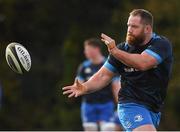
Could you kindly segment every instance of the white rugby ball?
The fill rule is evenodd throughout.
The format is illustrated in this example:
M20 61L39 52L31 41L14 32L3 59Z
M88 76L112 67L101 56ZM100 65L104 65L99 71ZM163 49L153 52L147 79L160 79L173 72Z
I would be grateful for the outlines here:
M22 74L29 71L31 67L31 58L29 53L26 48L22 45L18 43L14 42L12 43L11 43L7 46L5 54L6 58L6 60L8 64L13 71L17 73Z

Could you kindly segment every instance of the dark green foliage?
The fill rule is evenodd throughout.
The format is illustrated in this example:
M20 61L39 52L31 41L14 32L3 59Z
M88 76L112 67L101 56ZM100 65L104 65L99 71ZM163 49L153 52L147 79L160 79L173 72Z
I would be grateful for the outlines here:
M180 116L179 112L180 106L179 100L180 94L180 74L179 69L180 61L178 60L180 47L180 18L179 14L180 10L180 0L150 0L132 0L65 0L1 0L0 2L0 59L1 63L0 68L0 78L3 89L3 104L0 110L0 130L82 130L80 115L80 98L76 99L69 99L62 95L62 87L73 83L78 65L84 59L83 50L83 41L88 38L93 37L100 38L100 33L103 32L113 37L117 43L124 41L127 27L126 24L128 17L130 11L135 8L144 8L149 10L153 13L155 21L154 24L154 31L167 37L172 41L174 49L174 63L172 79L169 85L168 93L163 112L162 121L159 130L180 130ZM13 41L23 44L30 52L32 59L32 68L30 72L24 75L18 75L11 71L5 60L5 47ZM105 55L108 53L105 45L102 50Z

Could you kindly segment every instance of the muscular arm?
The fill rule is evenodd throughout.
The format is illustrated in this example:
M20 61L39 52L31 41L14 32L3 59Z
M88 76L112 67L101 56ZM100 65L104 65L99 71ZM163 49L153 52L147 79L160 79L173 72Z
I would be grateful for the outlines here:
M120 61L126 65L130 67L132 67L136 69L144 71L145 70L151 69L152 68L158 64L157 60L153 57L145 52L143 52L140 54L136 54L128 53L117 48L115 42L115 40L114 40L108 36L104 34L101 35L102 39L101 40L107 45L108 49L108 50L116 59Z
M149 55L145 52L143 52L140 54L134 54L128 53L124 51L117 49L119 48L115 48L110 51L110 52L116 59L120 61L126 65L130 67L136 68L136 69L144 71L144 70L148 70L148 69L152 68L158 64L156 59L153 57Z
M82 83L77 80L79 79L76 79L73 85L67 86L62 88L64 96L66 94L68 94L68 97L76 97L81 96L81 95L90 93L101 89L107 85L108 85L115 73L112 72L107 69L104 66L95 74L87 81L82 84Z
M110 71L106 68L103 66L99 71L90 78L87 82L83 83L83 84L86 88L86 93L90 93L101 89L110 83L110 82L115 74L114 73Z

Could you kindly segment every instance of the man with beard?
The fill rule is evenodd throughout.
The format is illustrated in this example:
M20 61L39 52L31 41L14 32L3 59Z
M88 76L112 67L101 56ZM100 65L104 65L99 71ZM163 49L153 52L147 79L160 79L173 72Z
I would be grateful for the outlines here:
M116 46L115 40L104 34L101 34L102 40L107 46L110 54L108 59L99 71L86 82L80 84L77 79L73 86L68 86L63 88L64 91L63 94L69 94L69 97L77 97L81 95L90 93L98 90L108 84L113 76L118 72L121 76L121 88L119 94L118 114L120 121L123 126L125 130L130 131L155 131L159 124L161 115L160 111L163 105L171 72L173 59L171 43L164 37L153 33L153 18L152 14L148 11L143 9L134 9L130 14L127 24L128 27L126 41Z

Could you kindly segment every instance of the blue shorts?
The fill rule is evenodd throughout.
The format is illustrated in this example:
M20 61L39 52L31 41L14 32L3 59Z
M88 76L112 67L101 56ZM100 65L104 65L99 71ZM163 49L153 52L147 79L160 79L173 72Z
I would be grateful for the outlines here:
M110 102L98 104L94 104L83 102L81 105L81 116L83 123L86 122L96 122L101 121L110 122L111 117L112 118L114 111L114 106L115 108L114 102Z
M120 122L117 111L114 111L113 117L111 118L111 122L112 122L118 125L121 125Z
M121 123L123 127L126 131L132 131L134 129L143 125L150 124L157 128L159 124L161 115L160 111L159 113L155 113L151 111L146 108L145 107L145 106L134 103L121 103L123 104L118 104L118 115Z

